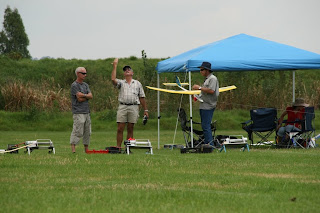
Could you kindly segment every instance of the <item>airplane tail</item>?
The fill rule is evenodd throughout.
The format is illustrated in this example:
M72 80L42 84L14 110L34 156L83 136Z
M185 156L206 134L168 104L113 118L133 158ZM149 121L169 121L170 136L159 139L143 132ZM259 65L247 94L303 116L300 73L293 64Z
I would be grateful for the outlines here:
M176 76L176 82L179 87L183 86L181 84L181 82L178 76Z

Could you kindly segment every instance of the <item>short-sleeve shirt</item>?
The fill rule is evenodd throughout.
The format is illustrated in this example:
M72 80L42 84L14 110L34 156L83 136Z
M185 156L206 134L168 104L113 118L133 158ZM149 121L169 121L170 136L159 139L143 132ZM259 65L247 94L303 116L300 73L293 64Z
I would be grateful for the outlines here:
M77 99L76 95L79 91L80 92L84 94L88 94L91 93L90 89L88 84L84 82L80 83L76 81L74 81L71 86L71 93L72 109L72 113L75 114L86 114L90 113L89 103L88 100L87 100L83 102L79 102Z
M117 81L116 89L117 87L119 91L118 101L121 103L130 104L135 104L139 105L140 103L139 97L140 98L144 98L145 96L145 94L142 85L138 80L132 79L130 84L129 85L125 79L116 79Z
M302 121L304 119L305 109L306 108L302 108L300 111L296 112L293 109L293 107L288 107L287 106L286 111L288 114L288 118L286 124L287 125L293 125L298 128L301 124L301 122L294 122L297 121Z
M215 108L217 104L219 93L219 83L217 77L215 76L211 73L206 78L202 86L202 87L209 88L215 92L212 94L201 92L201 97L204 102L202 103L200 103L199 109L203 109L208 110Z

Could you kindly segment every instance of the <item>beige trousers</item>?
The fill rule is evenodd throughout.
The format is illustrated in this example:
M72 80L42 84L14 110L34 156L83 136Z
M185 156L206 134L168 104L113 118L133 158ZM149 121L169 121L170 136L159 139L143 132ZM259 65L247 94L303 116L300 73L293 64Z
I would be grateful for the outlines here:
M70 140L70 144L78 144L81 138L83 137L83 143L84 145L88 145L90 144L91 126L91 121L90 114L73 114L73 130L71 134Z

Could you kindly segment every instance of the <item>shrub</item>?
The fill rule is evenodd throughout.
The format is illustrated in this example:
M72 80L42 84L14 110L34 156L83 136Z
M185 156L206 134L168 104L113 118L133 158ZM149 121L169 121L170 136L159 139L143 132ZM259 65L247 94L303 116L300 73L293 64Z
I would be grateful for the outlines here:
M88 73L86 81L89 85L94 97L90 102L91 111L97 112L108 110L116 110L118 105L118 91L113 86L111 82L112 58L95 60L81 60L73 59L71 60L47 58L39 60L22 59L17 61L4 56L0 56L0 92L0 109L12 111L31 110L32 103L39 110L50 111L54 110L59 111L71 111L70 88L71 84L76 78L74 71L78 66L83 66L87 68ZM243 109L247 110L257 107L275 107L283 111L292 101L292 71L264 71L254 72L250 72L213 72L219 79L220 87L231 85L236 85L238 89L220 94L217 108L220 110ZM117 72L117 77L122 78L123 73L121 68L125 65L130 65L134 71L134 78L140 81L145 89L147 105L150 112L150 116L156 116L157 106L157 92L144 87L146 86L157 86L157 73L155 69L157 63L161 59L149 59L144 51L142 51L142 58L136 59L133 57L120 59ZM296 97L304 97L308 103L318 109L320 101L320 77L316 70L300 70L296 72ZM165 93L161 93L161 114L165 114L175 113L181 102L182 107L189 108L189 97ZM163 87L162 82L174 82L176 74L183 81L188 81L188 73L162 73L159 77L160 87ZM192 72L192 84L203 84L203 77L197 72ZM197 109L199 103L194 103L194 108Z
M5 84L1 89L1 93L4 100L4 109L10 111L30 111L35 110L44 111L53 110L54 106L58 106L60 111L69 111L71 103L70 104L70 99L66 94L61 88L55 88L49 85L45 82L38 86L30 83L24 83L20 81L15 81Z

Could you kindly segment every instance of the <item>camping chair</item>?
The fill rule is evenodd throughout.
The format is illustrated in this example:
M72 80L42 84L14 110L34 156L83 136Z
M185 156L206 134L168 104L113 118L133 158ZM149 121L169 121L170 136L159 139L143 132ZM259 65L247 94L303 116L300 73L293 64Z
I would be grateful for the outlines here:
M259 109L254 109L250 110L250 114L251 120L246 121L242 123L242 128L248 133L248 137L251 142L251 145L253 145L253 133L257 135L260 139L257 143L257 145L266 144L267 140L268 142L268 137L276 130L277 124L277 110L274 108L257 108Z
M179 108L178 111L179 119L183 133L184 139L185 139L186 147L188 148L192 147L191 144L191 133L190 120L187 120L187 115L184 109L183 108ZM192 122L194 124L193 127L193 147L198 148L196 147L201 147L202 144L204 144L204 135L202 130L199 130L199 124L201 129L201 123L193 121ZM217 147L218 143L216 139L215 141L216 122L215 120L212 124L211 122L211 128L213 135L213 136L215 143L212 144Z
M314 143L313 145L311 140L314 135L315 131L314 124L315 115L314 111L314 107L305 107L304 112L303 120L298 120L294 122L297 123L301 123L302 128L301 131L295 131L287 132L286 134L289 139L288 141L285 141L285 137L281 139L281 142L277 144L279 147L292 148L292 147L299 148L305 148L314 147ZM286 123L286 120L284 120L283 123Z

